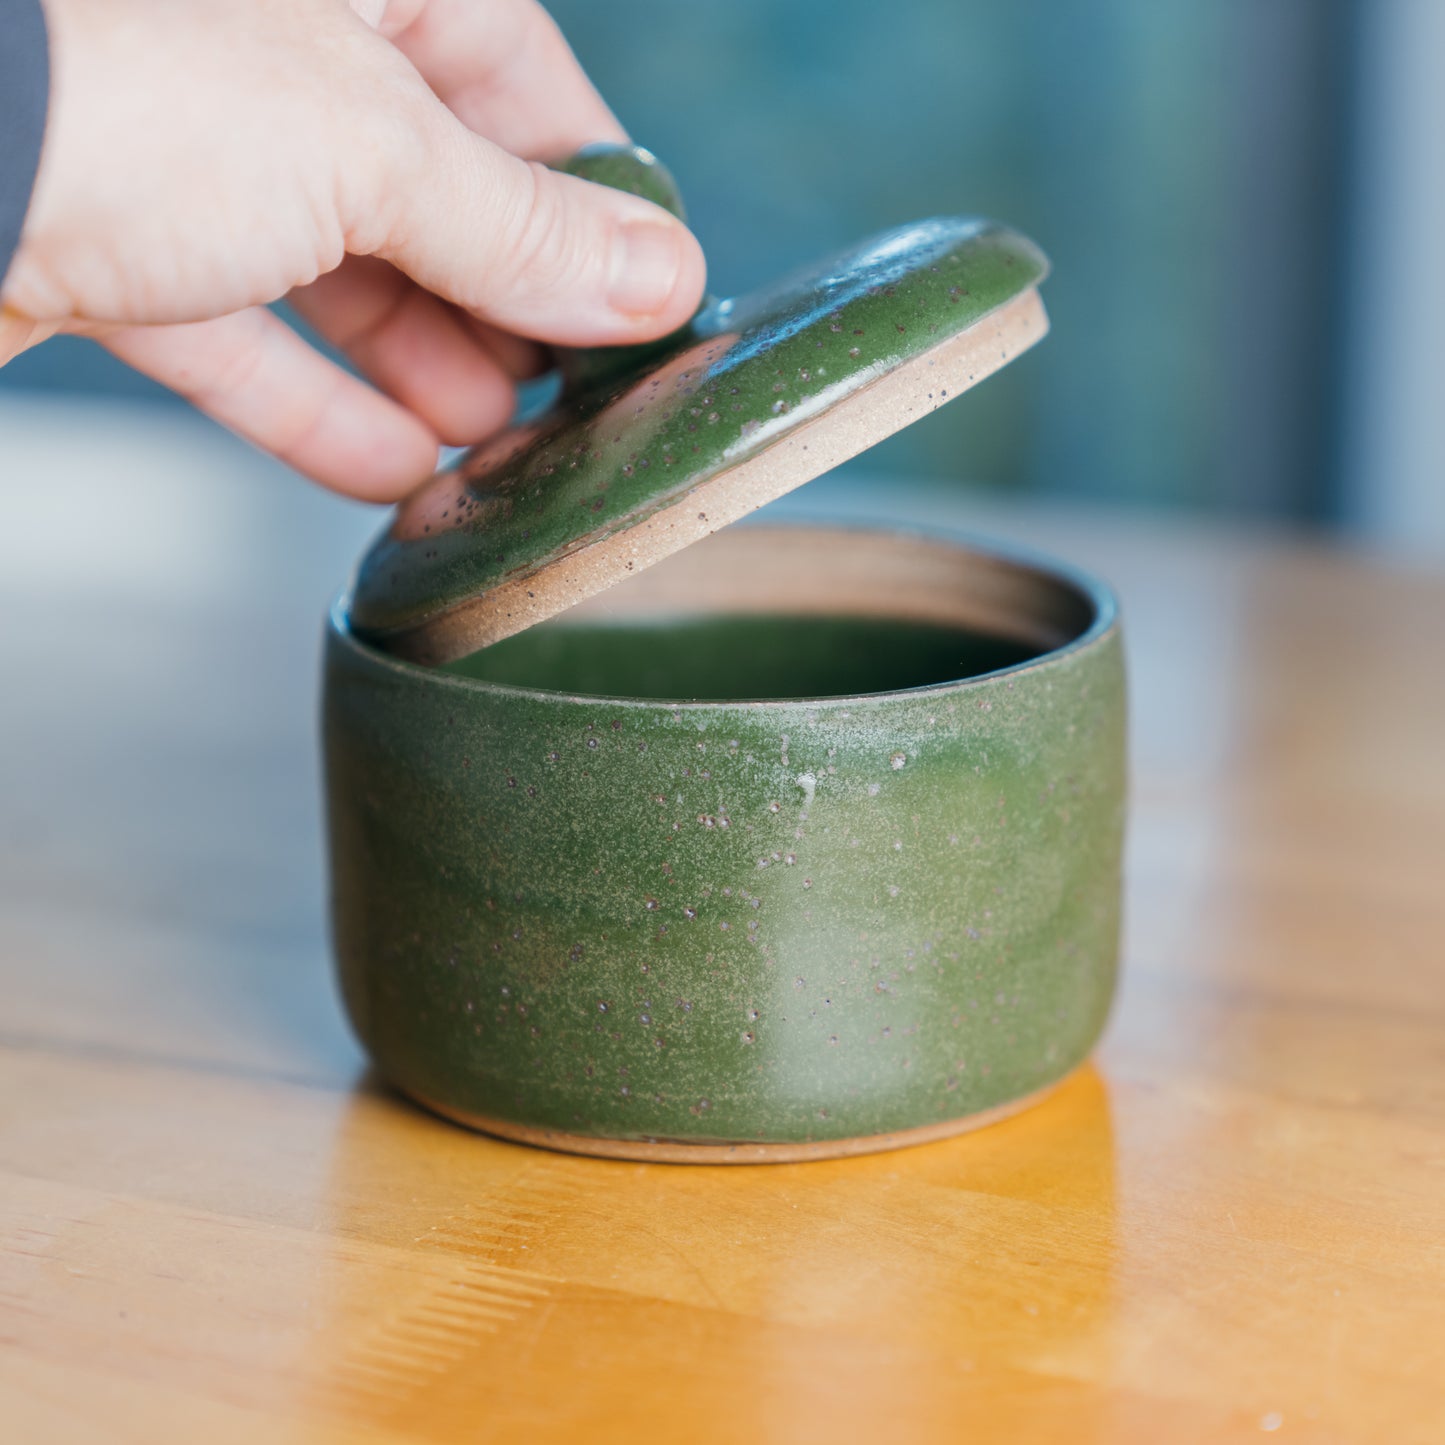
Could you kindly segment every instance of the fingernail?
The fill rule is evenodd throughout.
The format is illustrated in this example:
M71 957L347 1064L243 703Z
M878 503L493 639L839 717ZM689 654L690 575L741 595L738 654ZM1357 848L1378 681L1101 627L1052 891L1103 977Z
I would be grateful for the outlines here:
M654 223L635 222L622 226L613 243L608 301L613 309L624 314L642 316L660 311L671 297L678 281L680 257L675 229Z

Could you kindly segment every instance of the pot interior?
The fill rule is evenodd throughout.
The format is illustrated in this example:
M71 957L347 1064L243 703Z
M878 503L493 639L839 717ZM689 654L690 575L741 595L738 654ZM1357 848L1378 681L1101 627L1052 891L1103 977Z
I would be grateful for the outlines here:
M484 681L566 694L667 701L740 701L861 696L945 684L1029 663L1082 637L1100 622L1100 601L1074 580L1022 562L935 538L844 529L750 526L729 528L552 619L444 667L443 671Z

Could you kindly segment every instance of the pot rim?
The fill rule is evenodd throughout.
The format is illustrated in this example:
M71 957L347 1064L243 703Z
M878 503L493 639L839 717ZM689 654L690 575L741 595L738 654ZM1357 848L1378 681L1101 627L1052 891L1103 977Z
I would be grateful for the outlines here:
M410 680L472 693L569 703L600 704L628 709L710 712L732 708L789 709L842 706L871 706L894 701L949 695L1002 678L1018 677L1056 663L1097 645L1119 630L1120 608L1112 588L1091 573L1027 545L983 537L943 527L818 517L805 519L792 518L743 523L737 530L805 533L825 530L951 546L955 549L1011 565L1078 594L1092 610L1092 620L1077 636L1019 663L964 678L887 691L794 698L682 700L573 693L494 682L403 659L363 641L350 629L350 585L339 594L328 609L327 633L372 665Z

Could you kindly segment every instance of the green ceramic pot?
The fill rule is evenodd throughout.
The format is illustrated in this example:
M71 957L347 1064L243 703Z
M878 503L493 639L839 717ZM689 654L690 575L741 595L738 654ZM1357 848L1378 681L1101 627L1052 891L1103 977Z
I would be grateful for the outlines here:
M1085 1059L1106 1020L1116 972L1125 776L1125 692L1119 629L1110 593L1075 572L926 535L746 526L725 530L567 613L443 669L400 660L356 639L343 601L331 617L324 692L335 945L345 1000L360 1038L387 1079L430 1108L500 1135L595 1154L708 1161L797 1158L887 1147L971 1127L1033 1100Z

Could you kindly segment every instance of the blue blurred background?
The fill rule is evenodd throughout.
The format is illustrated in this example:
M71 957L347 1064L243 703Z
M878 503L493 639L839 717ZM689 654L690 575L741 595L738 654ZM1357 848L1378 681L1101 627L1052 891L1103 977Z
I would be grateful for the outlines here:
M1439 337L1445 334L1445 173L1437 160L1445 123L1445 2L1431 0L919 0L887 6L872 0L734 0L719 6L678 5L675 0L554 0L553 13L635 137L659 152L681 180L719 292L742 290L879 228L933 213L987 213L1039 240L1056 266L1045 293L1055 323L1051 339L988 385L869 455L867 468L1014 494L1110 502L1339 531L1394 550L1445 560L1445 459ZM0 387L156 396L157 390L82 342L55 341L0 370Z

